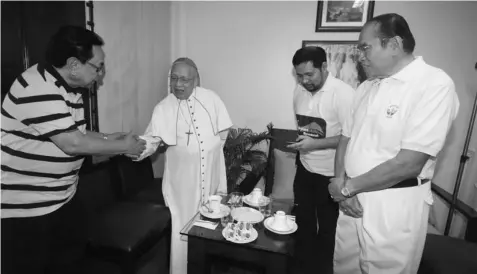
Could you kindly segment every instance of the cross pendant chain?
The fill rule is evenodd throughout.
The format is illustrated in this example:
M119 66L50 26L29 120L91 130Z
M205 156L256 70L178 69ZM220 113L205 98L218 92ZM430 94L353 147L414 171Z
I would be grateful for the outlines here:
M179 109L182 116L189 127L188 128L188 132L185 132L185 133L187 136L187 146L189 145L190 139L190 135L191 135L195 133L191 132L191 125L193 125L192 119L192 115L194 111L195 111L195 100L194 103L194 108L191 115L191 112L189 108L189 106L187 103L187 109L189 113L190 120L190 124L187 120L188 120L182 111L182 109L179 101Z
M189 145L190 135L193 134L190 130L190 127L188 131L189 132L184 133L187 134L187 147Z

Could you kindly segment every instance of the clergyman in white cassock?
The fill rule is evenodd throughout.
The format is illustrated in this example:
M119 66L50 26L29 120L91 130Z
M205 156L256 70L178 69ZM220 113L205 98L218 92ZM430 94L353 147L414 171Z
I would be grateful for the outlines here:
M229 128L233 125L224 104L217 94L210 90L200 87L200 80L197 68L193 61L187 58L179 58L173 63L170 74L170 94L156 105L150 122L142 138L147 141L147 147L138 160L145 158L154 153L159 145L166 145L165 164L162 189L165 201L170 210L172 218L171 255L171 274L187 274L187 239L180 235L180 231L198 211L199 207L209 196L218 192L226 192L227 188L223 147Z

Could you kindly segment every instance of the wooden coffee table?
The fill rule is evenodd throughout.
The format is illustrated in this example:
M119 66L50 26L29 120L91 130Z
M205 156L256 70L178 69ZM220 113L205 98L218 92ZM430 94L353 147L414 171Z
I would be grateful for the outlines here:
M294 234L284 235L279 235L272 232L265 228L262 221L254 226L258 233L258 238L253 242L246 244L237 244L226 240L222 235L223 228L220 223L215 230L212 230L192 225L196 219L206 219L198 212L189 223L184 228L180 234L188 236L188 274L206 274L210 273L215 260L225 259L245 264L249 263L260 266L266 273L273 274L280 274L288 273L288 269L294 252ZM278 210L282 210L290 214L293 204L293 200L274 200L272 207L272 214Z

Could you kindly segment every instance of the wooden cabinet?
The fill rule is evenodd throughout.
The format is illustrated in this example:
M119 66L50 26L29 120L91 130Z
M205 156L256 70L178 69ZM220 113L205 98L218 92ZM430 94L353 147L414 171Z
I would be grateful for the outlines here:
M2 101L16 77L28 67L44 60L44 54L50 37L57 31L60 26L68 24L82 26L86 26L86 7L84 1L54 1L50 2L38 1L2 1L1 14L1 37L2 43L1 47L2 95Z

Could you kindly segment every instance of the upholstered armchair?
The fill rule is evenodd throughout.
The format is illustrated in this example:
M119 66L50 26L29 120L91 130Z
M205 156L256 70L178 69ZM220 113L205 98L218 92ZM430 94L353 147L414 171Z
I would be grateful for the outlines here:
M87 256L102 261L112 263L120 268L122 273L128 274L141 273L143 269L152 267L161 271L167 271L169 261L170 225L171 216L168 208L161 204L162 192L159 192L161 197L154 197L154 202L137 200L133 197L149 186L155 187L151 163L149 159L138 162L134 162L122 156L118 156L82 172L80 176L79 188L77 194L82 201L87 216L87 237L88 245Z

